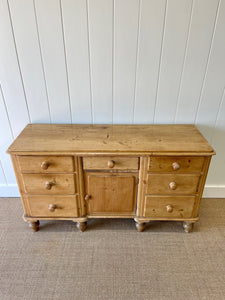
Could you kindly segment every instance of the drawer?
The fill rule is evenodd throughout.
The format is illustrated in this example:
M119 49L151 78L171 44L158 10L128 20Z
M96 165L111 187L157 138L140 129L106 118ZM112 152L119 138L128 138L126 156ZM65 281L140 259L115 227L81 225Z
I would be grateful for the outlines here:
M77 197L79 197L77 195L73 196L63 195L65 196L49 196L45 195L41 196L37 195L32 195L34 196L27 196L27 198L31 214L31 216L38 217L78 217Z
M204 159L204 157L194 157L188 156L190 157L175 156L171 157L157 156L151 156L149 160L149 166L148 170L151 172L177 172L175 173L184 172L190 172L188 173L195 172L201 172L203 167Z
M139 159L135 157L84 157L83 160L83 168L87 170L100 170L98 169L107 170L112 170L110 169L117 170L138 170L138 165Z
M73 174L22 174L25 190L25 192L31 194L44 194L48 195L49 194L73 194L76 192L75 183L75 175Z
M199 175L189 174L148 174L147 179L147 189L146 193L149 194L196 194L198 191L198 185L200 177Z
M170 218L191 218L192 216L193 209L195 204L195 197L193 196L146 196L145 199L144 213L144 217L156 217L169 219Z
M18 160L20 168L22 173L37 173L64 172L73 172L74 170L74 161L72 156L18 156Z

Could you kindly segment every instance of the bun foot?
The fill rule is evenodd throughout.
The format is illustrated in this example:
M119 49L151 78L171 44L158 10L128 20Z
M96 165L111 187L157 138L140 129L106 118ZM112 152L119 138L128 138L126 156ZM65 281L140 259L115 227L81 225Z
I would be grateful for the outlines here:
M29 223L29 227L34 231L35 231L35 232L39 230L39 221L34 222L30 221L27 223Z
M183 226L184 230L186 233L190 233L193 229L193 223L191 222L183 222Z
M145 228L146 227L146 223L141 223L136 221L136 228L138 232L142 232Z
M77 222L76 225L77 229L78 228L80 232L84 232L87 227L87 222Z

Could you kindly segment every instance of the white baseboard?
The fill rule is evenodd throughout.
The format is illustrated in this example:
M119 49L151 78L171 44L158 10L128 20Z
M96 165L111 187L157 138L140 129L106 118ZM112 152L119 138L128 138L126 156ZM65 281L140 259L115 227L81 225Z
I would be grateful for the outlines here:
M206 185L204 189L203 196L205 198L225 198L225 186L223 185Z
M225 198L225 186L223 185L206 185L203 193L203 197L206 198ZM4 184L0 185L0 197L20 197L19 191L17 186L16 184L2 185Z
M20 197L19 191L17 185L18 184L7 184L9 185L4 184L0 184L0 197Z

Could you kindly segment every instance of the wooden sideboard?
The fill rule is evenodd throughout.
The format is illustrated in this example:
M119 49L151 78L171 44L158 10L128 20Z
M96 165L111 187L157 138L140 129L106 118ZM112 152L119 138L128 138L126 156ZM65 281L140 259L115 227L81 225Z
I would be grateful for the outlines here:
M24 219L34 231L39 230L39 220L71 220L77 223L78 230L85 231L88 218L134 218L138 231L143 231L147 222L154 220L161 220L182 221L185 232L190 232L195 222L199 219L198 213L203 190L211 158L216 153L194 125L74 125L52 124L28 124L22 132L8 149L13 163L24 210Z

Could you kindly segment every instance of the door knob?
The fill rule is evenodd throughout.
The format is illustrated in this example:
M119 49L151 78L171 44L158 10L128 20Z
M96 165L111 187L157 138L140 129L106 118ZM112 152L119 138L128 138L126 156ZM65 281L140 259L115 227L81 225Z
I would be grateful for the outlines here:
M172 205L168 205L166 206L167 212L171 213L172 211L173 213L173 209Z
M41 167L43 170L47 170L50 164L49 162L45 161L41 163Z
M108 166L109 168L113 168L115 165L115 161L111 160L108 161Z
M49 181L45 183L45 189L50 190L52 187L53 186L55 185L55 182L49 182Z
M180 168L180 164L177 162L175 162L172 164L173 170L179 170Z
M85 194L85 201L88 201L91 197L91 196L87 194L86 196Z
M55 204L49 204L49 209L48 207L49 211L54 212L57 207Z
M170 182L169 184L169 188L172 190L174 190L178 187L177 186L176 182Z

